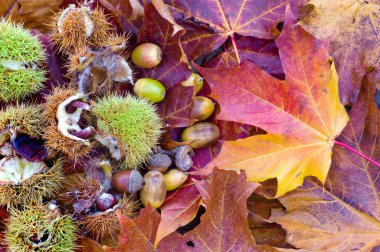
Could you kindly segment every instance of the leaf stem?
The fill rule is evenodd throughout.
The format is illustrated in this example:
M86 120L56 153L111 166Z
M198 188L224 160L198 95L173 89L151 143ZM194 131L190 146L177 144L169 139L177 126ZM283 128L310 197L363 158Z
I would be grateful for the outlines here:
M235 53L238 63L240 64L240 58L237 47L234 35L233 33L232 35L230 35L231 40Z
M341 146L345 148L362 157L373 164L379 167L380 167L380 163L379 163L367 156L351 147L343 143L336 140L334 140L334 144Z

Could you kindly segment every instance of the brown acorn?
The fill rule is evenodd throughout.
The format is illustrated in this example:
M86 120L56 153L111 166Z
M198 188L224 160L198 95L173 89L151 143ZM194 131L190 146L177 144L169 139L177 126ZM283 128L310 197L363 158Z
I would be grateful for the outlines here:
M215 143L218 139L220 135L220 132L218 128L214 123L205 122L202 122L195 124L187 128L182 132L181 137L182 141L192 141L189 145L193 148L195 149L207 147Z
M154 208L158 208L161 206L165 199L167 190L166 188L166 184L164 176L159 172L157 171L150 171L144 175L144 180L145 184L140 191L140 194L141 200L144 206L146 206L149 204Z
M111 182L114 188L118 190L119 191L129 193L134 193L138 191L142 188L143 184L143 178L140 173L136 170L123 170L125 171L120 171L115 174L114 175Z
M196 96L194 99L194 103L192 111L192 117L200 121L201 121L205 120L211 116L215 109L215 107L214 103L210 99L206 97Z

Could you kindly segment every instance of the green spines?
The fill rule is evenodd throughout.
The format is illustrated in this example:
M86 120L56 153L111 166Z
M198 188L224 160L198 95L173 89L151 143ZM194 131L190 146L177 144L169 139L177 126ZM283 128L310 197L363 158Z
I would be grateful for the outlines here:
M38 68L38 65L46 58L42 47L37 37L30 34L30 32L20 26L4 20L0 20L0 100L7 101L21 98L27 95L35 92L42 88L43 84L42 83L45 79L45 71Z
M155 106L145 100L129 95L125 97L113 96L101 99L92 109L92 112L98 117L101 122L101 128L108 133L114 135L125 148L125 165L129 168L135 168L147 161L153 149L157 144L161 133L162 123L159 116L156 112Z
M11 212L6 231L5 236L9 251L33 251L66 252L73 251L77 237L77 228L70 216L65 215L61 216L56 210L50 210L45 206L37 205L35 206L30 206L22 210L13 209Z
M17 105L7 106L4 110L0 110L0 131L4 129L8 126L11 126L22 132L23 132L33 137L38 137L43 135L46 123L42 115L42 107L38 105L31 105L19 104Z

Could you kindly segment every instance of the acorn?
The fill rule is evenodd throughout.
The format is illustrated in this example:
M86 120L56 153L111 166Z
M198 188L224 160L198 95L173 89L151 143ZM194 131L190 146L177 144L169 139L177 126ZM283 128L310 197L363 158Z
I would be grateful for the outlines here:
M127 170L123 171L120 171L115 174L114 175L111 182L114 188L118 190L119 191L129 193L134 193L138 191L142 188L143 184L143 178L140 173L136 170Z
M144 180L145 184L140 191L140 194L141 200L144 206L147 206L148 202L153 208L158 208L161 206L165 199L167 190L164 175L157 171L150 171L144 175Z
M210 117L214 111L215 110L215 106L211 99L210 99L206 97L196 96L194 99L194 103L192 111L192 117L200 121L202 121Z
M203 85L203 79L199 74L193 73L192 73L189 78L184 81L181 82L182 86L189 87L189 86L193 86L197 85L197 92L198 92L202 89Z
M162 52L160 48L156 45L152 43L143 43L135 48L132 52L131 55L132 62L136 65L143 68L151 68L155 67L161 62L162 56Z
M188 144L194 149L202 148L210 146L216 142L220 135L220 132L217 126L213 123L206 122L202 122L193 125L187 128L182 132L181 137L182 141L192 141L192 142Z
M172 169L170 170L164 174L164 176L166 184L167 191L171 191L176 189L180 187L187 179L188 175L187 173L178 169Z
M165 173L172 163L171 159L168 155L159 153L157 153L153 155L147 166L147 169L150 171L154 170L163 173Z
M118 203L115 197L111 194L107 193L103 193L97 200L96 205L96 209L99 211L105 211L112 208Z
M134 92L138 97L147 99L149 101L155 103L157 103L163 100L165 96L166 92L165 88L159 81L149 78L142 78L138 80L137 81L134 86Z

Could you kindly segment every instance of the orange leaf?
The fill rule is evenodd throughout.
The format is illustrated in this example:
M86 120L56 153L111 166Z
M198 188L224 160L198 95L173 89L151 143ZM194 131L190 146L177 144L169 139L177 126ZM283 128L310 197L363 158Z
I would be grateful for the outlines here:
M251 63L243 62L240 66L232 68L224 67L209 69L199 68L200 72L211 86L212 92L212 97L218 101L221 111L216 119L233 121L258 126L269 133L240 140L225 142L219 155L211 164L223 169L234 170L245 169L249 181L260 182L272 178L277 178L278 184L277 197L300 186L306 176L316 176L320 181L325 182L331 162L331 154L335 139L341 132L348 120L347 112L339 100L338 89L338 78L333 64L330 63L328 55L328 42L318 40L305 31L302 27L295 25L295 20L288 7L286 14L285 25L280 37L276 41L286 77L285 81L278 80Z
M288 231L287 242L297 247L312 251L377 251L372 249L380 244L380 185L379 180L380 172L379 168L362 158L339 146L335 146L333 152L332 166L325 187L313 179L307 179L302 187L278 199L286 208L286 213L277 210L272 212L271 220L280 224ZM360 151L375 160L380 160L380 150L378 141L380 129L380 112L373 101L373 95L375 91L373 80L373 75L365 79L360 93L357 102L350 112L351 119L338 140Z
M53 13L57 11L59 6L62 2L62 0L15 0L12 4L8 6L10 9L6 11L2 9L7 6L0 3L0 13L7 15L4 17L10 17L11 20L18 23L23 23L25 27L32 29L37 29L43 32L48 31L48 26L49 20ZM5 2L9 3L12 2L8 0Z

